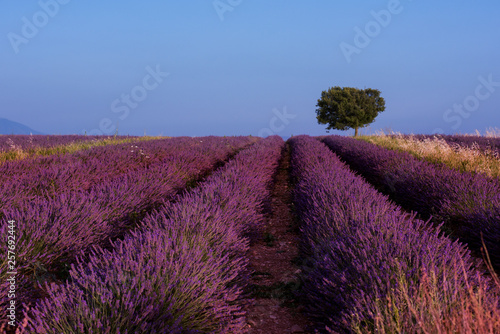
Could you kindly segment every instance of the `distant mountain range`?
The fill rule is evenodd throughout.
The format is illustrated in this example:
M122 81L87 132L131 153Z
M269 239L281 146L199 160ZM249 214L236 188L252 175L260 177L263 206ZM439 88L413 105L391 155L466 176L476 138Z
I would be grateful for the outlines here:
M17 122L11 121L7 119L3 118L0 118L0 134L10 135L11 134L23 134L27 135L32 134L43 134L33 129L32 129L27 126Z

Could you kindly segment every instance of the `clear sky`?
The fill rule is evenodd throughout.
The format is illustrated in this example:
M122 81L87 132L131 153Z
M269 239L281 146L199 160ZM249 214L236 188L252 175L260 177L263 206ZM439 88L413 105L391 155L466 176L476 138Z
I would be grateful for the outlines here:
M334 86L343 86L379 89L386 101L386 109L369 128L373 131L390 128L395 131L419 133L465 133L500 125L500 4L499 0L467 1L394 0L388 1L195 0L191 1L3 0L0 5L0 116L26 125L46 134L114 133L140 135L270 135L325 134L325 125L317 125L315 108L322 91ZM350 135L354 131L337 132Z

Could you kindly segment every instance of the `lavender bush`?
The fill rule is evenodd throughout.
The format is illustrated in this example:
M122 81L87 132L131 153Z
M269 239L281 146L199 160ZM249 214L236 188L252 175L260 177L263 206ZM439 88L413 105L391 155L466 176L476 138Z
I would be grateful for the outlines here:
M480 254L483 238L495 269L500 269L500 184L495 180L480 174L462 173L440 165L436 165L419 160L404 152L396 152L368 143L345 137L335 136L329 136L322 139L326 144L355 170L373 184L381 188L384 192L391 194L391 198L406 209L416 211L425 217L432 217L435 223L445 222L445 229L468 244L470 248Z
M95 246L88 260L80 258L70 271L71 280L62 285L51 284L47 289L49 297L41 301L31 310L27 331L43 333L238 333L243 330L243 318L237 302L247 275L245 252L248 248L248 237L256 232L263 221L262 206L269 196L269 185L272 181L284 143L281 138L274 136L261 141L241 152L225 166L214 173L197 188L156 210L143 220L140 229L113 243L111 251Z
M320 332L371 333L432 333L436 332L485 333L500 330L499 292L476 268L477 264L464 246L441 235L439 230L405 212L369 185L360 177L355 175L322 143L308 136L290 138L293 176L296 181L294 200L298 215L302 222L301 250L304 257L302 293L309 315L316 319Z
M216 146L220 144L224 147L237 146L237 141L251 142L247 139L227 138L226 143L219 143L219 139L212 137L199 138L177 137L176 138L151 140L138 143L127 143L93 148L69 154L55 154L50 156L18 161L10 161L0 165L0 187L2 196L0 204L12 200L30 198L38 196L48 197L61 193L88 190L93 186L141 169L146 169L156 165L167 163L171 159L178 159L181 154L185 160L191 157L189 149L199 150L207 145ZM183 162L178 160L177 165Z
M42 188L41 195L31 197L22 192L24 183L20 183L19 193L5 194L10 200L3 200L1 232L6 236L7 220L15 220L17 237L17 260L16 269L27 281L32 288L19 290L18 302L29 302L37 296L32 294L33 288L41 293L39 286L45 281L53 281L66 277L69 264L74 261L77 255L84 253L94 245L106 246L111 240L121 236L134 227L138 220L153 208L169 200L189 182L201 176L237 150L249 145L253 140L249 138L229 138L225 139L212 137L192 139L183 138L158 141L150 149L148 154L156 154L161 157L151 156L156 162L145 165L140 161L128 172L118 177L112 177L109 172L96 166L93 170L102 170L100 175L94 176L102 182L91 182L88 189L73 190L76 183L72 183L72 174L68 171L77 166L87 166L82 171L83 175L74 175L75 179L83 179L92 167L76 163L67 168L55 165L54 169L61 167L54 175L63 175L63 169L69 185L60 187L51 193L50 182L48 188ZM129 151L118 148L116 154L109 157L116 160L115 170L126 166L121 164L120 157L128 161ZM5 280L6 273L2 271L1 278L3 283L0 292L0 304L3 308L7 302L7 292ZM2 265L6 265L6 247L1 247ZM41 175L46 171L40 170ZM13 183L19 182L14 178Z

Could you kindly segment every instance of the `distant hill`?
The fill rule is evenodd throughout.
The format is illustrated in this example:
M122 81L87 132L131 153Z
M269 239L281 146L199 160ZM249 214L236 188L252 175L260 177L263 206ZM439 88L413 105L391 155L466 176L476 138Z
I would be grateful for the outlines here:
M32 134L43 134L39 132L32 129L27 126L17 122L11 121L7 119L3 118L0 118L0 134L4 134L8 135L13 134L23 134L27 135Z

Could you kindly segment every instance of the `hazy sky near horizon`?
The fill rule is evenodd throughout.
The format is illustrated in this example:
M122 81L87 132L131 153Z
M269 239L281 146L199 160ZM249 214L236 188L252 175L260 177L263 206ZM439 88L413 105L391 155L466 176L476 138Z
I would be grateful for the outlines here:
M269 1L255 0L137 1L5 0L0 6L0 116L25 124L38 131L49 134L113 133L139 135L258 135L325 134L326 125L317 125L315 109L322 90L337 86L379 89L386 101L386 109L370 127L371 131L388 128L407 133L465 133L500 125L500 4L497 0L469 1L392 0L388 1Z

